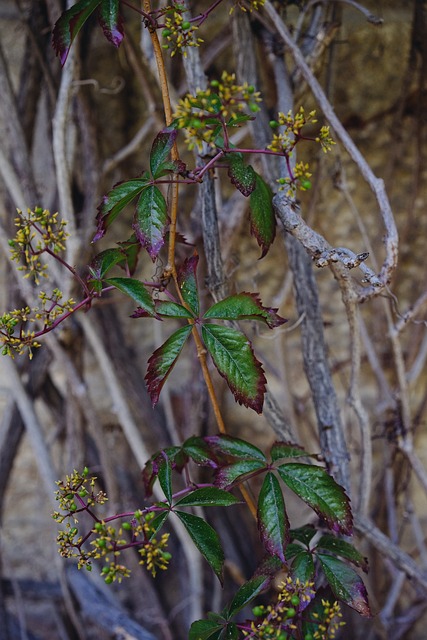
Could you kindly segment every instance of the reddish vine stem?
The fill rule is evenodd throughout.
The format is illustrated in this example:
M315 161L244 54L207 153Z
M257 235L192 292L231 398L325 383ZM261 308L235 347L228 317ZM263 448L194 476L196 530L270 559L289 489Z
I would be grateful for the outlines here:
M183 298L178 284L175 257L176 228L178 208L179 186L178 182L174 182L171 188L172 192L171 197L169 242L168 253L168 262L165 269L165 276L172 277L180 300L183 305L187 306ZM226 433L225 425L221 413L210 373L207 365L206 356L206 352L196 327L193 326L192 333L196 346L198 356L218 427L219 433ZM161 46L156 31L149 27L149 31L152 43L159 75L161 92L166 124L168 126L172 121L172 110L168 85L168 81ZM172 147L171 154L172 160L179 161L179 152L176 141ZM151 0L143 0L143 9L148 15L151 10Z

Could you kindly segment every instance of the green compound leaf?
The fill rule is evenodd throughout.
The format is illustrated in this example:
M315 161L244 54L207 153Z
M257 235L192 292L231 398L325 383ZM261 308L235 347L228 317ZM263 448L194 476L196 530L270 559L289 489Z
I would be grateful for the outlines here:
M303 582L311 581L314 575L315 568L313 559L312 554L304 550L299 547L299 551L293 556L292 561L292 574L295 579L299 579L302 583ZM287 553L286 555L287 559L290 559Z
M156 312L162 317L181 318L190 319L194 318L193 314L187 309L181 305L172 301L164 301L156 300L155 303Z
M255 190L257 182L257 175L252 166L246 165L241 154L239 153L229 153L224 156L225 161L228 165L228 175L230 178L231 182L244 196L248 197Z
M178 132L175 128L164 128L156 137L153 142L150 154L150 169L153 177L158 178L165 168L169 168L170 163L165 164L168 157L175 142Z
M108 228L118 216L121 211L147 187L148 175L140 179L135 179L117 184L107 195L103 197L102 201L98 208L98 213L96 218L97 222L97 231L92 241L95 242L104 236Z
M202 506L206 507L213 506L221 506L226 507L240 502L238 499L230 493L221 489L214 487L206 487L204 488L197 489L178 501L175 506Z
M261 575L253 577L240 587L227 609L228 617L230 618L243 608L259 595L260 592L268 586L271 581L270 576Z
M196 274L199 258L196 252L193 256L184 260L184 262L178 270L177 275L178 285L184 300L196 317L199 317L199 302L197 282Z
M256 446L244 440L227 435L216 435L214 436L208 436L204 438L204 441L217 452L233 457L246 460L253 459L259 460L266 464L267 460L265 454Z
M285 550L289 540L289 524L282 492L279 482L273 473L270 472L266 474L259 496L257 513L258 527L263 545L270 555L278 557L285 564Z
M321 565L327 580L336 598L342 601L355 610L361 615L365 617L371 617L371 613L366 588L356 571L338 559L326 554L317 553L317 557Z
M228 465L219 468L215 474L215 485L221 488L229 488L237 481L242 482L250 475L265 468L265 463L257 460L241 460L241 461Z
M166 233L169 219L167 212L167 205L164 197L158 187L153 185L145 188L139 197L136 208L132 227L138 240L147 251L154 263L164 243L164 237Z
M319 457L315 454L310 454L306 452L303 448L298 445L290 443L284 442L275 442L272 446L270 453L272 461L276 461L283 458L287 458L310 457L316 458Z
M351 562L366 572L368 571L368 560L351 544L330 534L326 534L321 537L316 546L320 550L329 552L336 556L339 556Z
M272 204L272 193L269 187L257 173L256 175L256 187L250 197L250 214L251 232L255 237L262 250L261 258L265 256L275 237L276 227L276 221Z
M224 377L237 402L256 411L261 414L266 386L266 379L261 364L255 357L249 341L245 335L234 329L211 324L203 324L202 329L202 338L220 375Z
M145 378L148 390L152 403L153 407L157 404L161 390L173 368L192 329L191 324L179 329L175 332L165 341L163 345L156 350L149 359L147 371Z
M179 518L184 525L193 541L196 546L205 558L215 573L222 584L223 580L222 574L224 559L224 555L218 534L206 521L199 517L182 511L173 511Z
M120 12L120 5L119 0L103 0L99 9L99 22L104 34L108 41L112 43L115 47L119 47L124 37L123 22Z
M122 278L110 278L106 280L106 283L115 287L125 294L127 295L137 302L139 306L143 309L145 313L154 318L158 318L155 308L154 302L150 294L142 283L138 280L132 278L124 277Z
M258 320L266 323L269 328L274 328L284 324L287 320L280 317L277 313L277 309L269 308L263 306L260 299L256 293L241 292L243 293L230 296L210 307L203 317L208 318L235 320Z
M316 512L319 516L325 520L329 527L335 531L350 535L352 531L352 517L349 500L343 488L321 467L296 463L289 463L278 467L278 471L283 482Z
M102 0L81 0L75 4L63 13L56 23L53 30L52 39L53 48L60 59L61 65L65 64L69 51L74 40L84 24L96 8L101 4Z

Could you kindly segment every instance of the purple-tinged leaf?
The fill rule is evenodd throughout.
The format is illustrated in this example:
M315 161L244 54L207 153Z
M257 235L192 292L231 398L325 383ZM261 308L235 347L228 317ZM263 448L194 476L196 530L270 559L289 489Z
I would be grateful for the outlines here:
M205 442L216 451L229 456L247 460L252 459L256 459L266 464L267 460L265 454L256 446L244 440L227 435L220 434L218 435L204 437Z
M312 554L304 550L299 547L299 551L293 556L292 563L292 574L295 579L299 579L303 583L307 582L312 580L314 576L315 568L313 559ZM289 559L287 553L286 555L287 559Z
M214 468L218 468L218 461L217 457L213 451L201 437L192 436L183 443L182 447L184 452L197 464L203 466L209 466Z
M146 497L150 497L152 494L152 489L155 482L159 475L159 470L164 461L166 456L170 463L172 468L180 472L188 460L188 459L182 451L181 447L176 446L164 449L161 453L157 452L147 461L142 472L142 477L145 489Z
M277 309L263 307L260 299L256 293L241 292L243 293L230 296L210 307L203 317L208 318L235 320L257 320L265 322L269 328L274 328L283 324L288 321L277 314Z
M276 461L283 458L311 457L317 459L319 457L315 454L309 454L301 447L299 445L285 442L275 442L272 446L270 453L272 461Z
M335 531L348 535L352 534L352 517L349 498L342 487L321 467L296 463L288 463L278 467L278 471L283 482L316 512L319 516L325 520L329 527Z
M123 293L127 295L137 302L138 305L151 317L158 318L155 308L154 302L150 294L142 283L138 280L131 278L123 277L121 278L110 278L106 280L106 283L115 287Z
M120 5L119 0L102 0L101 6L99 7L98 14L98 19L104 34L108 41L112 43L115 47L119 47L124 37L123 24L123 20L120 11Z
M368 572L368 559L365 557L351 544L330 534L324 534L317 543L316 548L323 551L327 551L334 555L348 560L355 565L361 568L364 572Z
M365 585L356 571L338 559L326 554L317 553L317 557L321 565L327 580L335 597L354 609L361 615L365 617L372 617Z
M205 558L219 579L222 585L223 581L223 575L222 575L224 559L224 555L218 534L206 521L199 517L182 511L173 511L179 518L187 530L194 543L201 553Z
M55 51L60 59L61 65L64 65L68 56L71 45L84 24L97 7L101 4L102 0L81 0L75 4L63 13L55 24L52 35L52 44Z
M196 275L199 258L196 252L189 258L185 259L183 263L178 270L177 275L178 284L183 298L185 302L197 318L199 314L199 299L198 294L197 279Z
M241 460L232 464L219 467L215 474L215 485L224 489L229 488L238 481L242 482L255 473L265 468L265 463L258 460L255 460Z
M157 404L161 390L173 368L192 329L191 324L179 329L170 336L161 347L160 347L153 353L148 362L147 373L145 377L149 394L152 402L153 407Z
M201 506L205 507L214 506L221 506L225 507L239 503L238 499L230 493L219 488L215 487L204 487L199 489L196 489L189 494L179 500L174 506Z
M258 527L262 543L269 554L277 557L285 564L285 550L289 540L289 524L282 492L279 482L273 473L270 472L266 474L259 496L257 513Z
M227 608L227 617L231 618L259 595L263 590L267 588L270 582L270 576L259 575L253 577L242 585L237 592L229 606Z
M147 180L145 177L140 179L135 179L117 184L107 195L103 197L102 201L98 208L98 213L96 218L97 222L97 231L92 241L95 242L104 236L108 228L117 217L122 210L147 187Z
M102 280L110 269L114 266L125 261L126 257L121 249L110 248L103 251L96 255L92 260L88 268L91 275L95 280Z
M135 273L138 261L139 254L141 249L141 245L137 240L135 234L131 234L133 235L126 241L117 243L122 251L126 257L126 267L130 275L132 275Z
M157 179L164 169L169 169L169 165L164 165L171 151L176 139L178 132L175 128L166 128L157 135L153 142L150 154L150 169L153 177Z
M158 315L163 317L180 318L190 319L194 318L193 314L187 309L181 305L172 301L164 300L156 300L155 305L156 311Z
M205 323L202 327L202 335L204 343L219 373L225 379L237 402L252 409L258 413L262 412L264 396L266 389L266 380L261 364L256 358L249 341L243 333L232 328Z
M244 196L249 197L256 187L257 181L257 175L251 165L246 165L242 156L240 153L230 153L225 156L225 160L228 165L228 175L230 178L231 182Z
M141 244L147 251L153 261L154 262L164 243L164 239L167 229L169 219L167 212L167 205L164 197L158 187L152 185L145 188L142 192L138 200L134 216L133 229L137 238Z
M250 196L250 214L251 232L255 237L262 250L261 258L265 256L275 237L276 227L276 221L272 203L272 193L269 187L257 173L256 178L256 187Z
M242 460L252 460L250 459L260 460L266 464L267 459L262 451L257 447L246 440L242 440L239 438L235 438L232 436L221 434L214 436L207 436L203 438L206 443L216 451L217 451L233 458L238 458Z

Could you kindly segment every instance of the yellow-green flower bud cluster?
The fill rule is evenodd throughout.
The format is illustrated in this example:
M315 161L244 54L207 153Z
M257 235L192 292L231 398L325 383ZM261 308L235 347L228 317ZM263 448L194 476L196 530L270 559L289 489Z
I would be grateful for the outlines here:
M265 3L265 0L249 0L245 3L244 0L234 0L234 6L230 10L230 14L232 13L237 5L241 10L245 12L250 11L248 12L256 11L263 7Z
M35 338L35 331L26 330L23 326L27 323L33 323L39 320L43 325L43 329L47 329L54 323L55 319L65 313L72 311L75 301L71 298L61 303L63 295L59 289L55 288L49 297L45 292L39 292L39 298L42 303L42 307L35 307L31 308L27 306L21 309L16 309L0 316L0 343L2 355L7 355L13 358L16 355L22 355L27 349L30 360L33 356L32 349L42 346Z
M139 564L145 565L148 571L155 577L158 569L162 570L166 570L171 557L170 553L166 551L169 537L168 533L163 533L159 539L155 538L156 531L152 523L155 514L151 512L143 516L141 512L136 512L135 517L137 524L134 529L134 533L142 535L144 539L144 543L138 551L141 557Z
M47 249L56 254L65 250L65 245L68 235L65 231L66 222L58 219L58 213L51 214L48 210L37 207L33 210L29 209L25 215L21 210L17 210L18 216L15 220L15 224L18 229L13 240L9 241L12 260L22 263L18 269L26 272L25 277L30 277L39 285L39 277L47 277L47 266L41 262L41 256Z
M299 615L308 605L315 596L314 586L314 582L302 582L298 579L294 579L289 576L279 585L279 590L276 603L265 606L255 606L252 611L257 620L252 621L250 631L244 631L244 635L250 638L255 638L265 640L280 640L288 638L290 634L297 629L296 621Z
M165 19L164 28L162 31L162 36L164 41L163 48L171 51L171 58L178 52L182 53L185 58L187 56L186 47L198 47L204 40L196 36L199 26L184 19L183 14L186 10L186 7L175 2L173 5L165 8Z
M254 85L242 84L237 84L235 75L224 71L221 76L221 80L214 80L210 83L210 87L204 90L197 90L196 95L188 94L179 101L174 117L177 127L186 130L186 142L191 150L196 146L201 150L204 142L215 149L217 138L223 131L223 127L232 127L239 126L245 113L245 119L251 119L251 116L245 112L255 113L259 111L260 93L256 91Z
M302 105L295 115L290 111L286 114L279 112L277 120L270 121L270 125L273 130L279 130L279 132L273 134L272 142L268 145L267 149L283 155L289 159L297 143L301 140L311 140L320 144L323 151L326 152L330 150L335 143L331 138L329 126L322 126L318 134L315 138L310 138L303 136L302 131L303 127L309 124L317 124L316 111L312 110L307 115ZM297 187L302 191L307 191L312 187L310 180L312 175L309 169L308 163L298 162L292 170L292 175L280 178L276 181L280 184L280 190L287 189L287 195L290 197L295 197Z
M322 603L323 610L320 614L316 612L313 613L313 619L317 622L318 626L316 630L313 634L313 640L333 640L336 636L341 627L345 626L345 622L341 621L342 615L339 602L335 601L332 604L328 601L322 599L321 603Z

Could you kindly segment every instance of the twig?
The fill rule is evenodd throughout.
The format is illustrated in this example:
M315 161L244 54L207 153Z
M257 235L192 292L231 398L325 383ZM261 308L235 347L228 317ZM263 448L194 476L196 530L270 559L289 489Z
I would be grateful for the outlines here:
M361 301L377 295L390 281L397 265L398 235L393 215L383 181L375 176L372 170L337 117L321 86L306 63L300 49L295 43L290 33L277 12L269 0L267 0L264 9L271 19L276 30L287 46L296 64L322 110L325 117L334 130L335 134L340 140L375 195L383 221L386 233L385 243L386 255L379 278L381 286L374 282L359 295Z

